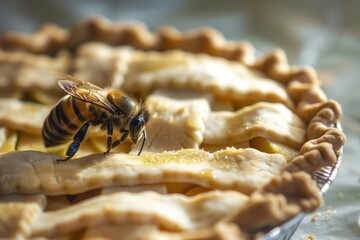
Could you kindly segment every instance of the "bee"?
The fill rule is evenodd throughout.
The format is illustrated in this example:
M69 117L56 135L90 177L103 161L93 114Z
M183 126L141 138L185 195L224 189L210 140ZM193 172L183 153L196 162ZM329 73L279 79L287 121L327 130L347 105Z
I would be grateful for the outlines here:
M89 126L96 126L101 125L102 129L107 131L107 148L104 154L109 153L111 149L122 143L130 136L132 142L136 144L139 139L143 138L142 144L138 154L140 155L146 140L146 131L145 127L150 118L150 114L141 100L135 98L118 89L103 89L91 83L63 73L54 73L59 78L58 85L67 93L50 112L43 125L42 132L44 143L46 147L56 146L68 142L72 139L72 143L69 146L66 152L66 158L57 160L59 162L65 162L71 159L78 150L88 130ZM114 125L120 129L121 137L114 142L112 138Z

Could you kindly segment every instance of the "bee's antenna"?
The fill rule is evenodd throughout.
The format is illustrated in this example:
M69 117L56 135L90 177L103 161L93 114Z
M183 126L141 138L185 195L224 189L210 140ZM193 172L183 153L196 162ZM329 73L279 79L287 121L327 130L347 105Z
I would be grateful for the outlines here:
M141 153L143 148L147 137L146 132L145 130L142 131L143 139L143 140L140 150L138 154L138 157Z

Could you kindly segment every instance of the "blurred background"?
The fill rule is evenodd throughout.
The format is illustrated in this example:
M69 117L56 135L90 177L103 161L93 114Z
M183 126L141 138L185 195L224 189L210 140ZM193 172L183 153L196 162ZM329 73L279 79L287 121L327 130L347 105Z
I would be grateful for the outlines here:
M297 1L293 0L288 1L276 0L270 1L200 0L196 1L186 0L164 0L100 1L10 0L0 0L0 34L11 31L26 32L34 32L41 24L50 22L55 23L65 28L69 28L77 21L86 17L95 16L103 16L115 21L140 21L146 24L150 30L154 30L165 25L171 25L183 31L206 26L212 26L221 32L229 40L251 42L260 56L274 48L281 48L285 50L291 65L304 65L311 66L317 69L323 88L327 95L341 103L344 113L342 125L347 137L347 143L344 149L343 163L334 185L325 197L326 205L321 209L304 219L293 239L304 239L311 234L317 239L360 239L360 166L359 162L360 150L360 1L310 0ZM315 216L317 221L310 221Z

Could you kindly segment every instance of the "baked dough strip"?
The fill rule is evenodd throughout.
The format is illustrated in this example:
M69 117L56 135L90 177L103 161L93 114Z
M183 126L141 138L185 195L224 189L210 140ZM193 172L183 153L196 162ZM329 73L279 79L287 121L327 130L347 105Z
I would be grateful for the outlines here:
M126 223L155 223L162 229L169 231L179 231L192 230L204 228L211 226L223 218L233 209L238 209L248 198L247 196L234 191L222 192L214 191L190 198L179 195L162 195L152 192L145 192L136 194L123 192L100 196L87 200L60 210L45 212L41 215L33 225L33 236L39 236L56 235L60 233L69 232L95 224L100 225L107 222ZM195 211L195 209L202 209L202 211Z
M111 154L107 156L100 154L95 154L72 160L63 165L55 162L60 156L34 151L19 151L0 155L0 194L17 193L43 193L47 195L74 194L113 185L127 185L150 184L168 182L183 182L192 183L212 189L226 190L231 189L246 193L250 193L259 187L267 183L271 178L280 174L287 163L281 154L266 154L254 149L235 149L230 148L212 154L201 150L189 149L153 154L145 154L140 156L125 154Z
M205 130L205 123L210 113L210 108L206 94L196 93L190 93L187 91L177 91L163 90L161 91L156 91L146 99L146 103L147 107L151 113L151 117L149 122L146 127L148 137L143 150L145 152L160 152L172 150L177 150L189 148L199 148L199 147L203 140L203 133ZM140 144L136 144L132 150L132 154L139 151Z
M133 59L128 64L129 69L125 75L124 82L122 86L125 90L136 92L146 96L155 89L161 88L184 89L190 89L210 93L214 96L220 99L225 99L240 106L247 105L262 101L275 102L282 103L292 108L292 102L286 92L286 88L282 85L270 79L266 78L261 72L249 69L243 64L239 62L229 62L223 59L209 56L204 54L193 54L174 50L163 53L150 52L150 53L119 47L113 49L119 51L119 55L123 51L127 51L133 55ZM88 47L99 48L110 48L109 46L92 44ZM136 87L141 85L141 88Z
M271 103L262 102L243 108L235 112L212 112L205 124L204 140L203 143L210 144L218 144L216 143L228 144L247 141L257 137L263 137L272 141L285 143L289 146L300 149L300 148L306 140L306 126L304 122L290 110L282 104L276 103Z
M22 239L28 236L32 233L32 225L34 221L38 216L42 214L47 202L45 195L41 194L31 195L12 194L10 195L0 195L0 238Z

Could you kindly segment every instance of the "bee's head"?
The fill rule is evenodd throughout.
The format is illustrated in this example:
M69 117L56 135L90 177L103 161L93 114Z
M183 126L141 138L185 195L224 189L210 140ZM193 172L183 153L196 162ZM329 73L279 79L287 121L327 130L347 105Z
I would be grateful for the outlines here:
M141 137L143 136L145 141L146 136L145 127L146 123L148 122L150 117L150 113L145 109L142 110L142 111L131 120L129 128L130 136L133 142L136 144Z

